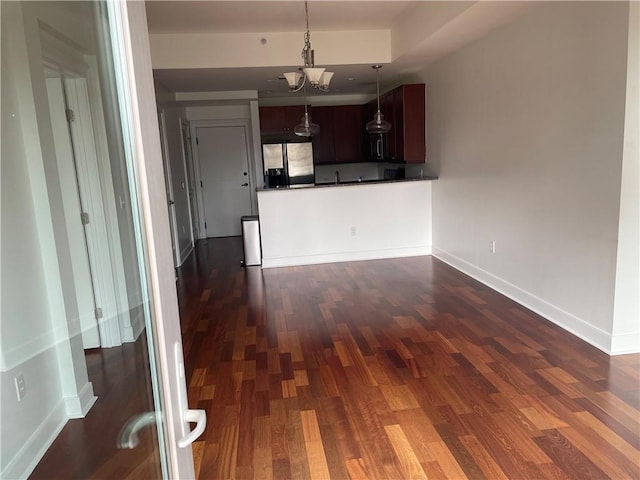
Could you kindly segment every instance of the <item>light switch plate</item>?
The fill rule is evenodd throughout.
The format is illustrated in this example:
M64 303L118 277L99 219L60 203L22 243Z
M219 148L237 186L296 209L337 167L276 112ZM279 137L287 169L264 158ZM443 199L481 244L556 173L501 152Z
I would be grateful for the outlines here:
M18 401L20 401L25 397L26 393L26 388L23 374L22 373L17 376L14 379L16 389L16 393Z

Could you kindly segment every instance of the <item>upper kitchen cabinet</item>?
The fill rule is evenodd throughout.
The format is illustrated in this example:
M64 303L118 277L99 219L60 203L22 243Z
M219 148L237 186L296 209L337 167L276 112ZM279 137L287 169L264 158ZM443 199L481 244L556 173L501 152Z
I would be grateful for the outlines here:
M320 107L312 107L310 111L313 123L316 123L320 128L319 134L312 136L314 164L328 164L335 163L336 159L336 154L334 142L333 113L334 106L322 106Z
M410 84L399 87L394 90L394 120L397 126L395 138L395 151L396 157L402 159L408 163L422 163L426 160L425 117L425 84Z
M380 96L380 107L385 119L391 123L392 128L384 137L383 142L369 142L373 148L384 149L384 158L391 161L403 161L407 163L424 163L426 158L425 123L425 84L406 84L398 87ZM376 99L368 104L367 118L372 117L376 109ZM370 151L368 155L372 158L379 157L375 151Z
M313 107L311 111L312 121L320 126L320 133L313 137L314 153L314 164L354 163L364 161L364 138L363 105L342 105L340 106L331 106Z
M294 106L259 107L260 127L261 134L272 135L287 133L292 133L296 125L300 123L304 113L304 106L298 105Z
M363 105L345 105L333 107L333 131L335 154L335 163L342 163L361 162L365 160L364 155L364 136L365 132L364 113Z

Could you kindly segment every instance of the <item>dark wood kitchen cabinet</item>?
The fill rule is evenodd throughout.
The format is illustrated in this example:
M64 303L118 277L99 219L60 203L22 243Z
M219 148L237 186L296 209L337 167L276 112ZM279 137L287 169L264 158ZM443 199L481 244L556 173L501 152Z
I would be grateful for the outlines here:
M274 135L293 132L295 126L300 123L304 113L304 106L300 105L294 106L285 106L263 107L259 107L260 127L261 134L266 135Z
M395 138L395 155L408 163L423 163L426 157L425 104L425 84L411 84L402 86L394 90L393 102L394 106L394 118L397 126Z
M314 153L314 164L352 163L364 161L364 117L362 105L342 105L340 106L332 106L312 107L311 112L313 122L320 126L320 133L313 137Z
M311 107L310 113L313 123L316 123L320 128L320 132L316 135L312 137L314 164L328 164L335 163L335 147L334 143L333 112L334 107L330 106Z
M335 151L335 159L336 163L346 163L361 162L365 160L364 155L364 136L365 132L364 113L363 105L346 105L333 107L333 131Z
M423 163L426 158L425 105L425 84L409 84L402 85L380 96L380 107L385 119L391 123L392 129L385 135L384 148L384 157L391 161L403 161L407 163ZM376 99L367 104L367 119L372 118L377 108ZM372 152L368 152L369 156L373 158Z

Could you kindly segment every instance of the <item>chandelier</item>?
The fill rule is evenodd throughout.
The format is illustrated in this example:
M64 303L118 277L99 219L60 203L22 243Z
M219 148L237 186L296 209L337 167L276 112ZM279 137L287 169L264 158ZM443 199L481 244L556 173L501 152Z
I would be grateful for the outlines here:
M325 71L325 68L315 67L314 60L314 51L311 47L310 40L309 20L308 9L308 2L305 0L306 31L304 35L304 46L301 53L304 65L299 71L283 73L288 83L290 92L296 92L301 90L305 85L308 80L312 87L322 91L328 91L329 84L334 73Z

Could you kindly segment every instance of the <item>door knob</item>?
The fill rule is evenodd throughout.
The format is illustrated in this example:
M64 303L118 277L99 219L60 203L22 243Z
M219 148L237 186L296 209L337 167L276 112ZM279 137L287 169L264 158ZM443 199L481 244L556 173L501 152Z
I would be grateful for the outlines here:
M248 183L246 182L241 185L241 186L245 187L248 186Z

